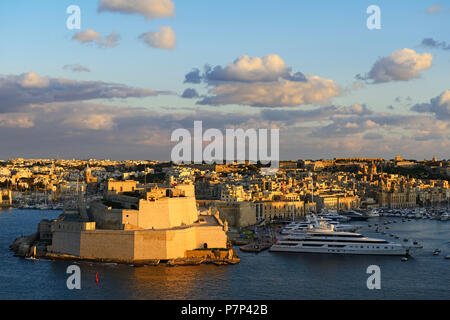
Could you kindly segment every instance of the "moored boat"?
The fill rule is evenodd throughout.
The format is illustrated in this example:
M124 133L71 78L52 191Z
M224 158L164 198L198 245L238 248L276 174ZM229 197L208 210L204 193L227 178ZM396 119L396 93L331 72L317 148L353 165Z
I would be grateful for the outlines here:
M291 234L278 239L274 245L269 250L273 252L287 252L310 253L344 254L367 255L410 255L414 251L423 247L416 245L402 245L382 239L369 238L357 233L341 232L337 232L333 230L312 230L301 233Z

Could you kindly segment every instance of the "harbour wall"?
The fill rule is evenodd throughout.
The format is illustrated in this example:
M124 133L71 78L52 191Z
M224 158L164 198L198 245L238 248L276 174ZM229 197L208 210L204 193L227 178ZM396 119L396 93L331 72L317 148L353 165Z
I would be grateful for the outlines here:
M227 242L227 237L222 226L190 226L167 230L135 230L131 231L115 230L87 230L85 231L57 230L53 232L52 245L47 248L50 253L65 255L70 255L84 259L99 259L123 261L157 260L166 260L180 258L184 258L187 251L203 248L206 243L208 248L226 248Z

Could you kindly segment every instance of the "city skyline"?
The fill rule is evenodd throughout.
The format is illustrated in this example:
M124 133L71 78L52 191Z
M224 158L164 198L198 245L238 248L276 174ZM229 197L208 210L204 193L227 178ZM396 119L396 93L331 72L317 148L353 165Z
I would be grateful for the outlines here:
M177 128L193 129L194 121L203 121L205 128L280 128L280 159L327 159L350 156L374 156L389 159L401 154L405 159L448 159L450 144L450 92L448 72L450 65L450 40L444 30L449 30L450 1L433 2L376 1L381 10L381 30L370 30L366 27L368 0L345 3L322 1L318 3L255 1L221 3L201 1L190 3L174 0L142 0L133 2L101 0L97 1L60 1L56 4L22 1L0 3L0 28L4 40L0 48L0 111L1 159L16 158L140 159L169 160L173 145L170 141L171 132ZM81 7L81 27L78 31L66 27L67 9L71 4Z

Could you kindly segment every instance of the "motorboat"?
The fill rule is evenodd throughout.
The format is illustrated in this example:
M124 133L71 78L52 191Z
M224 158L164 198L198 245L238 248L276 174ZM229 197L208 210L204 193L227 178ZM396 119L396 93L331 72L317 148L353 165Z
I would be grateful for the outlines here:
M332 226L330 230L322 229L312 229L299 233L290 234L277 239L275 244L269 250L275 252L315 253L342 254L369 255L395 255L408 256L416 250L423 247L416 245L402 245L382 239L369 238L357 233L343 232L334 231Z

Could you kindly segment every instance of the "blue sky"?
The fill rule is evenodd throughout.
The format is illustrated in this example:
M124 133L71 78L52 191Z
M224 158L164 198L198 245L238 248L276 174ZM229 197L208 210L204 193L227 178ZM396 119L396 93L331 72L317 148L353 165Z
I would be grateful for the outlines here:
M256 107L247 103L235 103L215 105L198 105L196 99L183 99L178 96L187 88L195 88L200 94L209 95L208 89L218 88L217 84L205 83L193 85L183 83L185 75L194 68L202 68L206 64L224 67L244 54L254 58L274 54L278 55L292 71L332 80L342 89L341 93L323 101L275 107L282 112L288 110L312 110L331 105L347 106L355 104L367 105L373 112L389 112L393 114L425 116L410 109L416 104L428 103L449 89L450 50L420 46L423 39L428 38L449 43L450 18L450 1L324 1L272 0L220 1L200 0L190 1L172 0L175 7L175 17L165 17L149 20L138 14L126 14L114 12L98 12L99 1L54 1L8 0L0 2L0 76L19 75L34 72L41 77L72 79L78 81L99 81L122 84L130 87L173 92L171 95L84 100L118 108L143 108L151 112L174 114L180 110L215 112L230 114L238 112L257 114L263 109L274 109L272 105ZM364 88L353 90L356 75L368 73L377 61L403 48L408 48L420 55L428 52L433 55L432 65L421 71L418 78L374 84L362 81ZM157 31L159 26L170 26L176 34L176 47L172 50L150 47L138 38L144 32ZM118 46L111 48L98 48L94 43L84 44L71 40L75 33L91 29L105 36L114 31L122 36ZM368 30L366 26L366 8L374 3L381 8L381 30ZM78 5L81 9L81 30L67 30L66 25L68 5ZM313 145L307 146L307 154L291 150L306 146L285 147L286 157L326 157L322 150L314 151ZM120 153L110 153L111 146L102 151L96 146L91 149L87 149L78 156L123 157ZM334 141L335 149L330 149L328 157L338 156L337 152L364 153L373 149L368 145L360 149L352 150ZM38 149L30 153L14 146L11 153L0 153L0 157L40 154ZM444 133L432 147L439 149L449 144L445 124L440 124ZM89 68L91 72L75 73L62 67L69 64L78 64ZM299 119L300 128L330 124L333 119L321 119L303 126ZM406 137L439 134L419 128L417 132L402 133ZM392 156L400 143L396 140L392 148L377 150L385 156ZM45 152L70 156L70 152L53 150L51 142L46 142ZM8 126L9 133L18 130L23 139L17 142L24 143L27 129ZM426 9L439 4L441 9L431 15ZM425 157L421 152L410 152L409 157ZM449 158L449 153L437 150L438 155ZM148 157L156 157L167 152L161 152L158 145L158 152ZM18 115L5 114L4 121ZM390 133L403 128L391 128ZM144 154L136 152L136 157Z

